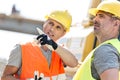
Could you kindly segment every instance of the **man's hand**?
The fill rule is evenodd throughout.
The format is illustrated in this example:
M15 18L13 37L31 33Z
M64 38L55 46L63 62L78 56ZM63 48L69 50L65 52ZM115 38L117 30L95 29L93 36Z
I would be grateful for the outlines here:
M41 44L42 45L43 45L47 44L52 46L54 50L56 50L58 46L52 39L48 39L47 35L43 34L42 34L38 36L37 39L37 41L38 39Z

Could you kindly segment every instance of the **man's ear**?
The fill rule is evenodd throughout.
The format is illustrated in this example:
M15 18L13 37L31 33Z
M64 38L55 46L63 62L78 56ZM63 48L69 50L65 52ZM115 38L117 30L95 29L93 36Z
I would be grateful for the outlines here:
M116 20L114 24L114 26L120 26L120 20Z

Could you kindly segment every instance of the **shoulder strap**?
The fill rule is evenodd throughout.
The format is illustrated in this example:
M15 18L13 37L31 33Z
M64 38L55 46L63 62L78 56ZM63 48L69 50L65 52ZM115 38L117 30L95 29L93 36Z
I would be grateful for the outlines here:
M109 40L104 43L107 43L112 44L118 51L120 55L120 41L117 39L111 39L113 40Z

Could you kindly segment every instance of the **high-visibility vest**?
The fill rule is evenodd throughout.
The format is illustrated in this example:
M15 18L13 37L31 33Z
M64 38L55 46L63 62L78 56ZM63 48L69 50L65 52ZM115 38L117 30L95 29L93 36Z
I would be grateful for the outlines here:
M51 60L50 68L47 61L45 57L42 53L42 52L38 46L31 44L33 43L28 43L24 45L21 45L22 51L22 64L20 78L22 80L30 78L34 78L34 73L36 70L39 71L39 75L41 73L43 73L46 79L44 80L65 80L66 78L64 68L62 61L59 56L55 51L52 51Z
M94 60L93 54L95 50L99 47L104 44L110 44L114 46L118 51L120 54L120 41L117 39L113 39L109 40L101 44L93 50L91 52L86 58L85 60L80 67L73 78L73 80L96 80L92 77L91 70L91 62L93 58ZM119 73L119 75L120 75L120 74ZM120 80L120 79L119 78L119 80Z

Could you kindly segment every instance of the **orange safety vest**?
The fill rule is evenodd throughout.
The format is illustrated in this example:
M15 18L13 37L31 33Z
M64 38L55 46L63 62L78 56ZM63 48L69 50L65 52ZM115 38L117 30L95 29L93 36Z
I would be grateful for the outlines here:
M43 73L46 78L47 76L47 80L58 80L58 77L62 77L64 76L65 78L65 74L64 67L62 61L59 56L55 51L52 51L51 61L50 68L47 61L45 57L42 53L42 52L38 46L31 44L33 43L28 43L26 44L21 46L22 50L22 68L21 72L20 77L21 80L29 78L34 78L34 71L36 71L36 70L40 72L38 73Z

